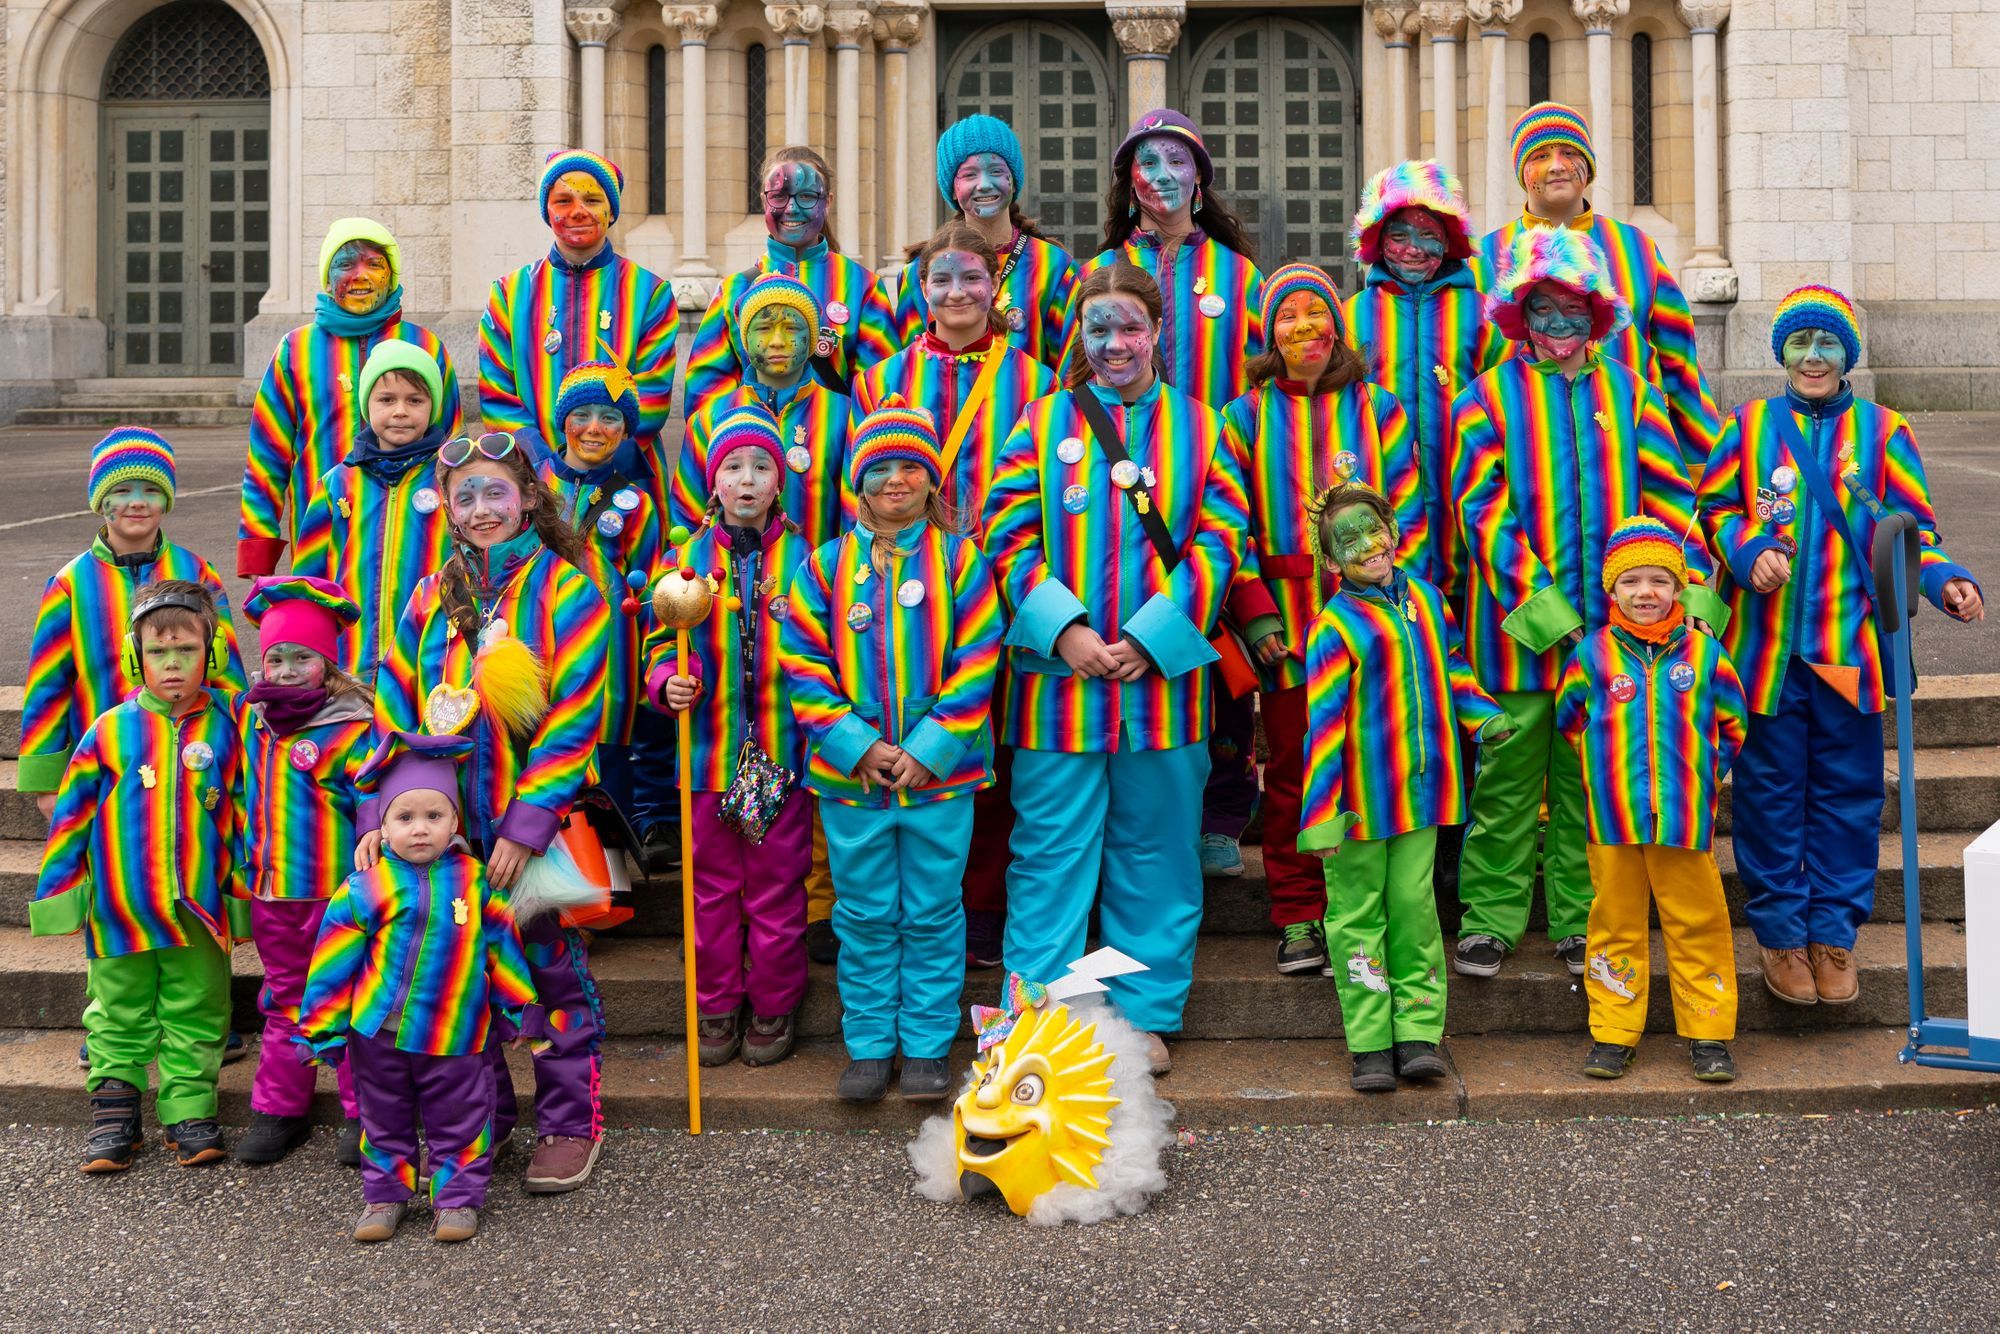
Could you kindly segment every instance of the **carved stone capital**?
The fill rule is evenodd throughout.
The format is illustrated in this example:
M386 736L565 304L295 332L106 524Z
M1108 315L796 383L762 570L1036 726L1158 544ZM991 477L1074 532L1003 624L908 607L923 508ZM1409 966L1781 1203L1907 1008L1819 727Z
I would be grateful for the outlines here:
M785 41L802 40L818 34L825 24L825 10L817 4L799 5L767 5L763 8L767 23L776 34Z
M872 4L865 3L858 5L845 5L826 9L825 27L836 43L847 45L857 45L863 37L871 34L874 26Z
M1483 31L1503 31L1521 14L1525 0L1467 0L1466 9L1470 18Z
M1631 0L1570 0L1573 15L1583 24L1587 31L1608 31L1614 22L1629 14Z
M666 23L678 29L682 44L706 43L719 26L719 6L714 4L662 4L662 14Z
M902 51L920 35L923 17L929 7L923 3L884 3L876 5L873 37L887 51Z
M1739 290L1739 274L1731 267L1698 267L1690 266L1682 271L1682 286L1687 297L1692 302L1708 304L1727 304L1737 301Z
M1423 0L1418 9L1417 21L1420 30L1431 39L1456 39L1459 28L1467 17L1467 5L1464 0Z
M615 35L622 23L621 11L625 8L626 0L617 0L613 3L567 6L564 14L566 29L580 45L604 45Z
M1679 16L1690 30L1702 30L1717 31L1729 18L1731 10L1731 0L1677 0L1676 9Z
M1417 6L1407 0L1368 0L1367 7L1371 21L1379 37L1386 42L1398 41L1411 33Z
M1186 4L1174 3L1161 4L1155 3L1127 4L1114 1L1105 6L1111 18L1115 35L1126 56L1145 56L1162 57L1170 53L1177 44L1186 12Z

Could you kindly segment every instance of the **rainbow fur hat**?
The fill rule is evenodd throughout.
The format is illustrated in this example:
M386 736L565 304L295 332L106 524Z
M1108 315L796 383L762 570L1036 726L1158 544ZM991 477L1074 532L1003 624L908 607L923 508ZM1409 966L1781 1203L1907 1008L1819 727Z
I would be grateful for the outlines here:
M88 501L91 512L98 512L105 495L120 483L131 481L148 482L160 487L167 496L166 510L171 512L176 490L174 448L165 438L150 430L139 426L120 426L102 438L93 449L88 477Z
M1783 365L1783 344L1791 334L1803 329L1821 329L1832 333L1842 343L1847 355L1847 363L1842 371L1852 371L1860 359L1862 343L1857 314L1850 300L1837 290L1825 286L1809 285L1794 290L1780 301L1775 313L1771 339L1774 356Z
M549 223L548 196L560 176L573 172L581 172L594 178L605 192L610 207L611 223L615 224L620 216L623 174L616 164L598 155L579 149L555 151L548 156L540 179L538 196L542 218L545 224Z
M771 306L781 306L795 310L805 319L809 336L821 327L822 313L820 303L810 287L797 279L786 274L771 272L760 276L747 285L738 299L736 313L738 328L746 328L751 318L759 311Z
M1497 281L1487 300L1487 313L1509 340L1526 341L1525 304L1528 295L1538 282L1554 280L1588 299L1592 312L1592 340L1600 340L1630 324L1630 309L1611 285L1604 256L1594 241L1585 233L1571 229L1525 228L1516 234L1509 249L1500 256Z
M1673 575L1680 587L1685 588L1690 581L1683 548L1669 527L1656 518L1636 516L1625 520L1614 529L1606 543L1602 582L1608 594L1622 574L1634 569L1651 566L1662 567Z
M1331 311L1336 332L1343 341L1346 336L1346 327L1340 295L1333 279L1322 269L1310 264L1294 263L1282 266L1265 279L1262 319L1263 327L1268 331L1273 327L1277 313L1288 296L1301 291L1309 292L1321 298Z
M926 408L906 404L894 395L860 422L850 446L849 479L854 492L862 491L862 480L870 468L882 463L901 460L917 463L929 473L933 487L942 486L942 462L934 418Z
M1587 123L1581 112L1563 104L1551 101L1536 104L1523 112L1514 125L1512 139L1513 160L1517 178L1525 189L1525 168L1529 157L1540 148L1553 144L1566 144L1577 151L1585 160L1591 181L1595 181L1597 168Z
M1433 160L1415 160L1403 162L1379 172L1364 186L1350 232L1353 253L1364 266L1378 263L1380 231L1390 216L1404 208L1420 208L1432 213L1445 228L1448 258L1465 260L1472 251L1471 221L1460 181Z
M554 415L557 426L561 429L569 413L577 408L602 404L616 407L624 420L626 435L630 437L637 435L639 411L635 382L629 372L617 362L600 360L582 363L573 368L561 381Z

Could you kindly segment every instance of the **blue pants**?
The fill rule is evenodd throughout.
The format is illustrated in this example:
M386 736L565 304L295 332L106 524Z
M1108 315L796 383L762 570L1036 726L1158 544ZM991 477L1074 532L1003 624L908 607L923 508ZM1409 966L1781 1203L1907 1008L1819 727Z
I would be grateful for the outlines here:
M857 806L826 799L817 804L836 891L830 922L841 943L838 965L844 1039L851 1059L887 1059L900 1051L908 1058L943 1058L958 1030L965 971L965 921L960 889L971 836L974 802L969 795L910 806Z
M1189 989L1203 902L1199 847L1202 797L1210 762L1206 742L1171 749L1065 753L1018 748L1015 753L1013 797L1016 811L1004 949L1005 968L1033 981L1051 981L1084 952L1091 907L1098 904L1101 942L1147 965L1149 971L1110 980L1110 995L1136 1027L1151 1032L1177 1032Z
M1773 949L1802 948L1811 942L1852 949L1859 925L1872 914L1884 793L1884 741L1881 715L1858 711L1796 656L1789 663L1775 713L1750 717L1747 741L1734 767L1732 826L1736 861L1747 891L1746 914L1761 946Z
M631 744L601 743L596 750L600 784L641 837L650 826L663 821L677 823L677 755L674 723L657 713L642 707L635 717Z

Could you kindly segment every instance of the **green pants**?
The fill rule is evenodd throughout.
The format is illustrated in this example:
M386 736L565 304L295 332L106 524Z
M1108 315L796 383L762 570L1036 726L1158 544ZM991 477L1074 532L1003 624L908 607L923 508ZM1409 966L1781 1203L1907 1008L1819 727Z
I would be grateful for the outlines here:
M1334 972L1347 1045L1351 1053L1381 1051L1400 1041L1438 1042L1443 1034L1446 994L1442 935L1431 885L1437 830L1427 827L1381 840L1348 839L1324 864L1327 903L1324 930L1329 962Z
M106 1079L119 1079L145 1091L148 1065L157 1060L159 1075L157 1118L162 1125L217 1115L217 1081L230 1019L230 959L206 930L183 912L181 919L189 945L91 960L88 965L88 1003L84 1015L90 1061L88 1087L94 1092Z
M1464 911L1459 935L1487 934L1515 949L1525 932L1533 894L1539 812L1545 798L1549 814L1541 861L1550 938L1585 935L1592 894L1586 852L1584 793L1580 761L1575 749L1554 729L1554 692L1496 692L1495 697L1517 728L1505 741L1484 745L1471 795L1468 826L1461 855L1458 892Z

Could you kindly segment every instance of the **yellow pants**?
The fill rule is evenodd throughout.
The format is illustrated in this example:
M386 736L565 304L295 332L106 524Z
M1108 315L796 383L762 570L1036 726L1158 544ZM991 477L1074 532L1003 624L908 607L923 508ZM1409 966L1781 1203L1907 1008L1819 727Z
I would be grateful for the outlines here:
M835 899L834 883L831 873L824 826L819 817L819 798L813 796L813 813L811 860L806 880L807 909L806 918L808 923L829 920Z
M1587 854L1594 895L1588 918L1586 989L1593 1040L1635 1046L1645 1029L1649 981L1649 898L1658 902L1677 1032L1687 1039L1730 1040L1735 1034L1738 999L1731 927L1718 870L1711 852L1654 845L1588 844Z

